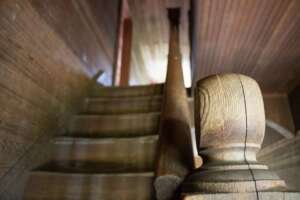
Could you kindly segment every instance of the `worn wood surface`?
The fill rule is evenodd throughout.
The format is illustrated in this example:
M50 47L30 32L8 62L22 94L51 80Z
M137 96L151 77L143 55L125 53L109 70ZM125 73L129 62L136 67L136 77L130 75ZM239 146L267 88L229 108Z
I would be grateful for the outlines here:
M188 173L195 167L195 161L192 143L191 128L191 123L187 96L183 78L183 74L181 66L181 57L179 39L179 28L180 10L169 10L170 30L170 37L169 48L168 67L166 81L164 88L164 93L160 126L159 135L159 142L157 158L156 173L155 187L157 199L162 200L168 200L172 198L176 192L180 184Z
M53 154L47 163L34 170L30 174L30 178L26 186L24 198L29 200L36 199L99 199L103 200L120 199L126 200L139 199L149 200L154 198L153 184L155 161L155 157L157 154L158 128L159 122L158 118L159 114L153 113L146 111L142 113L135 113L128 109L128 113L109 113L102 113L86 112L84 115L80 113L75 115L71 127L80 123L73 122L79 119L85 119L80 126L81 134L79 137L76 129L70 127L69 132L60 137L56 137L54 141ZM118 99L136 99L128 87L116 89L119 91L124 89L123 95L127 91L128 96L119 96ZM89 134L91 130L91 126L93 130L96 126L99 134L91 138ZM107 96L108 92L102 95L98 94L103 99L116 99L114 96ZM150 133L146 124L152 124ZM136 92L137 87L132 87L133 93ZM115 91L116 88L107 88L105 89ZM152 135L147 136L142 135L146 132ZM100 106L106 106L100 102ZM148 86L150 90L154 87ZM130 103L126 106L133 106ZM154 94L156 97L159 93ZM149 97L147 93L145 97ZM89 96L89 99L94 98Z
M86 11L77 5L75 1L47 1L13 0L2 0L0 4L0 126L0 199L18 199L24 185L25 175L28 170L40 163L46 156L44 150L38 150L40 138L56 134L63 131L66 122L70 115L78 110L78 104L86 94L92 76L100 69L110 71L112 58L108 59L105 52L112 51L107 49L112 49L114 44L114 5L115 1L109 1L100 6L100 2L86 1L87 5L91 6L93 20L98 23L98 27L106 31L109 38L102 38L108 43L103 46L99 46L100 35L92 30L89 25L90 20L83 16ZM103 11L99 12L95 9L94 3ZM97 13L103 13L106 18L99 17ZM105 23L109 29L104 28ZM96 20L100 18L101 22Z
M258 194L254 192L250 192L248 193L236 193L212 194L202 194L188 195L182 198L184 200L242 200L240 199L247 200L298 200L300 197L300 193L294 192L259 192Z
M155 95L161 95L163 92L164 85L162 84L154 84L152 85L135 86L127 87L100 87L98 86L94 87L91 93L91 97L107 97L116 98L116 97L121 99L122 96L124 98L148 96L149 97Z
M115 114L137 113L150 112L157 112L161 110L162 98L159 94L155 96L136 97L126 98L127 97L119 98L110 98L112 99L104 98L89 98L85 100L84 109L83 107L82 113L99 114L110 114L108 113Z
M266 118L266 127L264 140L262 145L262 149L263 148L274 143L275 142L285 138L291 138L295 137L295 133L293 130L294 125L291 113L290 105L288 101L288 96L285 94L276 94L263 94L264 103ZM194 113L194 98L190 98L189 100L191 113ZM194 123L192 123L192 127L194 128Z
M280 191L284 190L285 184L278 176L268 170L267 166L257 162L256 157L256 153L260 150L263 140L265 132L265 115L262 95L259 87L254 80L246 76L238 74L223 74L210 76L198 82L195 92L195 117L197 146L200 154L204 159L204 164L200 170L196 171L185 180L182 187L184 193L202 193L206 194L225 193L236 193L266 191Z
M122 137L150 135L157 133L158 125L160 118L160 112L151 112L147 113L137 113L129 114L131 113L115 115L117 114L95 115L91 115L87 114L74 116L70 122L68 132L73 136L96 137Z
M91 174L69 173L59 173L51 172L37 171L32 173L30 180L27 186L28 190L24 199L29 200L38 200L42 199L47 200L80 200L84 199L93 200L110 200L114 199L135 200L152 200L154 195L152 187L152 182L154 177L154 173L130 173L108 174Z
M63 172L67 172L106 173L111 173L115 172L117 173L154 171L154 163L158 137L154 135L150 136L127 138L83 138L61 137L56 138L53 142L54 144L53 150L54 152L51 161L52 163L47 166L48 169L54 169Z

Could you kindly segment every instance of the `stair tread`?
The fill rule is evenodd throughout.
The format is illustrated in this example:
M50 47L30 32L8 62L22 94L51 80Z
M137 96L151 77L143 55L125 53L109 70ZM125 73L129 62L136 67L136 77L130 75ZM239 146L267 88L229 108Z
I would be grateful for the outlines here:
M154 172L132 173L118 173L112 174L98 173L94 174L64 173L44 171L32 171L29 182L26 189L25 199L62 199L66 200L73 199L71 200L83 199L83 198L92 200L97 199L107 200L118 199L131 200L135 199L144 200L148 200L153 199L153 189L152 184L154 176Z
M104 171L108 172L125 171L138 171L153 170L156 151L157 147L158 135L153 135L151 136L146 136L127 138L84 138L62 137L56 138L53 142L55 146L53 158L52 158L50 163L45 167L48 169L54 169L57 171L63 171L70 170L74 172L95 172Z
M112 97L106 96L100 97L102 96L92 97L87 97L86 100L88 101L92 101L107 102L105 101L112 102L120 102L125 101L123 102L130 101L148 101L156 99L160 100L164 97L163 96L162 94L154 94L156 95L146 96L139 96L117 97Z
M123 87L102 87L98 86L94 87L92 92L91 95L92 96L112 97L141 96L148 96L153 95L162 94L163 90L163 84L156 84L152 85L133 86Z
M276 142L275 143L268 146L260 150L260 152L258 152L258 157L263 159L267 158L271 156L275 153L277 153L277 155L281 155L281 152L290 152L285 150L288 149L289 149L291 145L294 146L299 146L298 143L299 145L300 136L296 136L295 138L289 139L283 139Z
M80 143L80 142L89 144L94 143L100 143L114 141L121 141L146 140L156 140L158 139L158 135L156 134L154 135L145 136L127 137L114 137L110 138L108 137L102 138L98 138L80 137L60 136L55 138L53 141L56 143L62 142L67 143L72 143L77 142L75 143Z
M86 177L95 176L100 176L98 177L105 176L122 176L126 177L126 176L130 177L141 176L150 177L154 177L154 173L153 171L139 172L131 172L125 173L127 172L115 173L78 173L71 173L59 172L43 170L35 170L29 173L34 174L39 174L44 175L42 174L49 175L66 176L78 176L78 177L82 176Z
M153 96L131 97L118 98L104 97L87 98L85 101L85 105L83 110L82 113L97 114L121 114L138 113L153 112L157 112L161 110L161 106L162 96L160 95L157 95Z
M149 170L153 170L153 166L152 169L139 169L135 167L129 166L122 166L109 163L104 163L100 162L96 163L86 162L70 162L56 161L54 162L50 162L46 164L39 168L39 170L49 171L54 172L67 173L78 174L76 173L83 174L93 174L97 173L106 174L114 174L135 173L144 173L148 171Z
M53 155L50 161L45 165L38 168L30 173L29 180L25 192L25 200L36 200L40 199L49 200L79 200L84 199L95 200L93 199L112 200L118 199L127 200L149 200L154 199L153 183L154 177L154 165L158 139L158 132L163 88L163 84L155 84L157 85L114 88L96 86L93 91L90 97L86 99L83 109L81 114L72 117L68 127L66 135L57 137L52 141L53 145Z

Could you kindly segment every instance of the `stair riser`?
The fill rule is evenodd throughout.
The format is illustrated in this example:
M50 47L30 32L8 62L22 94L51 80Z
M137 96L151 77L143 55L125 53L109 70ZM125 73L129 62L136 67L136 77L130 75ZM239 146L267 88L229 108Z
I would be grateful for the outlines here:
M285 158L287 153L292 153L291 150L293 151L297 151L300 150L300 143L295 142L291 142L283 146L281 146L276 149L274 148L275 149L271 152L262 156L258 156L259 159L264 161L273 160L275 159L279 161ZM273 156L276 155L275 157Z
M83 115L77 116L73 118L71 124L69 128L69 133L74 136L93 137L127 137L148 135L152 135L157 134L158 127L159 123L159 113L145 114L123 115L111 116Z
M152 97L150 98L128 98L124 100L118 100L120 99L112 100L113 99L106 100L102 98L103 99L87 99L85 102L85 108L82 113L95 114L120 114L137 113L158 112L161 110L161 97Z
M74 170L82 172L84 171L91 172L96 172L103 171L106 169L113 171L114 168L117 171L151 171L154 167L154 162L157 145L157 136L153 137L148 137L140 139L107 139L92 141L94 139L88 140L66 140L64 139L56 140L55 145L55 151L53 160L60 168L64 168L64 166L68 166L67 170L72 168L70 167L74 165Z
M89 175L71 174L39 173L33 173L30 178L26 191L25 200L35 200L39 199L48 200L80 200L84 199L93 200L115 200L119 199L126 200L149 200L153 199L153 190L152 188L153 176L142 176L134 175L136 176L116 175Z

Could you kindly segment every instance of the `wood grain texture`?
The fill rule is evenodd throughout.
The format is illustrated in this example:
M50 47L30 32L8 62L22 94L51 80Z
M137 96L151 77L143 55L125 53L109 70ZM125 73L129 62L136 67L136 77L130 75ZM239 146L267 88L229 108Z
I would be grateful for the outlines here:
M274 93L272 94L265 94L263 95L265 110L267 119L279 125L288 130L292 133L295 134L295 128L288 96L285 94L278 94Z
M122 97L124 98L148 96L149 97L155 95L162 95L164 86L163 84L154 84L152 85L137 86L125 87L101 87L97 86L93 88L93 90L91 94L91 97L109 97L113 98Z
M0 132L0 189L1 199L18 199L23 187L26 171L39 164L44 154L35 154L40 150L33 150L39 142L41 137L47 137L64 131L65 124L70 115L78 110L78 106L90 85L90 79L100 69L110 71L112 66L111 59L98 59L106 54L104 48L96 44L96 33L85 27L87 19L80 16L81 11L70 1L54 1L4 0L0 4ZM109 40L107 48L113 48L114 40ZM109 16L115 14L106 10ZM110 26L114 26L113 22L109 20ZM50 10L42 12L45 7ZM87 42L86 37L92 38ZM114 4L109 6L114 9ZM116 34L112 31L111 35Z
M300 86L298 85L295 89L290 92L288 97L290 105L292 115L294 124L295 126L295 131L298 133L300 129Z
M32 171L29 180L26 185L24 199L99 199L103 200L120 199L126 200L139 199L152 200L154 195L152 182L154 177L154 164L157 148L158 134L157 136L159 122L158 117L160 113L153 113L149 112L139 113L131 112L130 108L126 114L110 113L89 115L89 113L74 115L73 125L71 121L71 127L75 124L81 128L83 134L79 138L73 127L70 130L70 136L66 133L62 136L55 138L53 148L53 154L47 163ZM132 87L133 92L129 92L130 88L126 87L119 93L124 94L127 92L128 96L119 96L118 98L113 96L107 97L107 94L114 94L116 88L105 88L113 91L109 93L108 91L98 98L115 99L135 99L136 97L130 95L136 92L137 87ZM100 134L90 139L87 134L96 127ZM141 133L148 132L149 124L154 125L151 129L153 134L148 136L140 136ZM77 123L78 119L82 120L81 124ZM148 86L150 90L154 88L152 86ZM118 92L123 88L117 88ZM145 97L150 97L146 93Z
M153 199L154 193L152 187L152 182L154 177L154 173L130 173L108 174L80 174L47 172L41 171L32 172L27 188L26 195L24 199L29 200L38 200L42 199L47 200L80 200L84 199L93 200L110 200L114 199L133 200L149 200Z
M167 73L163 99L161 119L159 131L159 138L156 169L156 178L154 183L156 194L156 198L159 200L167 200L172 199L177 195L176 193L181 183L189 172L195 168L198 157L194 157L194 150L192 145L191 126L191 122L187 95L184 83L183 73L181 63L181 55L179 39L179 31L180 9L172 9L168 11L170 32L169 51Z
M295 132L293 130L294 125L291 113L290 105L288 101L288 98L286 94L276 94L263 94L264 104L266 119L266 126L265 135L262 147L265 147L281 139L287 138L291 138L295 136ZM194 113L194 98L190 98L189 101L191 113ZM192 127L195 126L193 121ZM191 118L194 119L194 117Z
M73 52L85 65L92 72L97 72L100 68L110 75L112 74L112 67L114 51L114 43L116 39L117 23L118 0L112 0L109 7L109 3L104 3L104 7L100 7L99 2L92 0L85 1L53 0L55 1L49 0L44 1L36 0L30 0L34 8L39 14L63 39ZM106 17L98 15L99 11L103 13L109 13ZM97 7L100 11L95 10ZM111 14L112 18L109 17Z
M214 194L201 194L189 195L183 196L182 200L239 200L241 199L246 200L271 200L269 199L276 200L297 200L300 198L300 194L297 192L258 192L258 194L255 192L251 192L247 193L234 193Z
M204 159L204 163L201 169L192 173L185 181L182 187L184 193L203 193L207 194L224 193L236 193L264 191L285 191L285 183L275 174L269 171L266 166L257 162L256 155L261 146L265 132L265 115L262 95L259 87L255 80L243 75L237 74L221 74L210 76L197 82L197 87L195 93L195 117L197 145L199 153Z
M230 72L246 74L257 80L264 91L286 91L294 87L299 80L300 68L300 47L300 1L296 0L243 0L239 1L235 0L195 0L194 36L193 41L194 46L193 53L193 80L194 82L205 76L212 74Z
M155 96L137 97L125 98L127 97L117 98L87 98L85 101L84 108L82 112L84 113L95 114L119 114L134 113L157 112L161 110L162 98L159 94Z
M222 147L230 144L227 143L239 143L244 147L245 133L247 130L247 142L260 145L262 142L264 134L265 122L265 115L262 97L259 87L251 78L237 74L223 74L210 76L198 82L197 85L195 100L195 113L196 137L199 149L217 146Z
M69 172L94 173L121 173L138 172L153 171L158 137L156 134L152 136L125 138L83 138L59 137L54 140L54 150L53 157L51 160L52 164L48 165L46 169L51 169L57 171L69 173Z
M267 147L262 149L258 154L258 159L270 167L270 169L277 173L281 178L285 180L289 189L291 190L300 191L300 156L299 152L300 148L300 137L298 134L295 138L291 139L283 139L276 142Z
M68 131L72 136L95 137L130 137L157 134L159 124L160 116L160 112L151 112L149 113L132 113L123 114L115 115L117 114L99 115L77 115L73 117L70 123Z

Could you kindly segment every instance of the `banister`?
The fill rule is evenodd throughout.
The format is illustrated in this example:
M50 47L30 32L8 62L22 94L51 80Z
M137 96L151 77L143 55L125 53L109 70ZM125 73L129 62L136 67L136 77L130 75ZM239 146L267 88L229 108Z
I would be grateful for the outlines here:
M156 167L156 177L154 185L155 187L157 199L159 200L172 198L178 187L188 172L194 168L195 164L195 158L192 144L191 129L190 112L188 104L188 100L186 90L184 84L183 73L181 63L181 56L179 44L179 24L180 14L179 9L170 9L168 13L170 22L170 33L169 50L167 72L166 80L164 88L164 93L162 111L159 132L159 139L157 160ZM198 161L198 166L201 165Z

